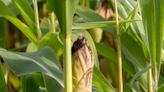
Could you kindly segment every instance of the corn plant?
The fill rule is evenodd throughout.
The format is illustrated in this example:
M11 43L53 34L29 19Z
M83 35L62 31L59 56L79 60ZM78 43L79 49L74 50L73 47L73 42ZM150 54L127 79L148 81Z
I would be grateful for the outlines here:
M0 92L8 92L12 91L19 92L54 92L54 90L58 92L126 92L163 92L164 87L163 58L163 51L164 11L164 0L0 0L0 62L1 60L0 67Z

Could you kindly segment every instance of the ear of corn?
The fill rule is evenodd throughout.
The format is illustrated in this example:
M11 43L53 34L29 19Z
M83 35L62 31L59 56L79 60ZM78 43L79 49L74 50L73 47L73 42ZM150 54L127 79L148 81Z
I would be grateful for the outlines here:
M86 39L83 37L79 37L77 41L73 44L72 51L72 60L73 60L72 62L73 66L72 64L73 80L73 92L92 92L92 74L94 61L93 63L93 57L92 52L90 48L87 44Z

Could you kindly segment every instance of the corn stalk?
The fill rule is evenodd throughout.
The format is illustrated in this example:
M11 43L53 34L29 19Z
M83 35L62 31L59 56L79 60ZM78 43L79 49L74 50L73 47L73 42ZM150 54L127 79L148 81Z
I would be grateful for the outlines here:
M117 4L117 0L114 0L115 7L116 21L116 32L117 36L116 34L117 43L117 47L118 61L118 81L119 83L118 84L119 92L123 92L123 84L122 71L122 58L121 49L120 36L119 23L118 11Z

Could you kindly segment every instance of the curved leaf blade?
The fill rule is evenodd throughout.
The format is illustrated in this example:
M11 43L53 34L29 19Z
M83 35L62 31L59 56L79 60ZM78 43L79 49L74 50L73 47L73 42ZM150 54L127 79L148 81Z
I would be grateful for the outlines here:
M29 53L15 53L7 51L1 50L0 51L0 55L9 66L14 73L20 76L23 75L30 74L34 72L41 72L51 77L57 81L62 87L64 86L63 83L63 73L59 67L58 66L58 62L53 53L49 48L44 48L46 49L43 49L37 52Z
M15 25L19 30L20 28L20 31L34 43L37 43L37 39L33 32L31 28L30 28L16 17L8 8L1 0L0 2L0 16L5 18Z

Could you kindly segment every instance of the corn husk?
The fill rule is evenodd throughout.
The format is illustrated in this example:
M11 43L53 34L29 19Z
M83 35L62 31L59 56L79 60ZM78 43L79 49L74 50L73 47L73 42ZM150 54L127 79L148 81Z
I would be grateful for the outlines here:
M79 37L77 41L73 44L72 51L72 58L73 62L72 60L73 66L72 64L73 80L73 92L92 92L92 74L94 61L93 63L93 57L92 52L90 48L87 44L86 39L83 37Z

